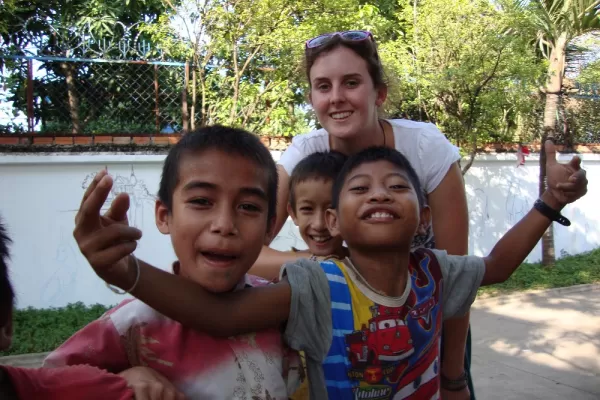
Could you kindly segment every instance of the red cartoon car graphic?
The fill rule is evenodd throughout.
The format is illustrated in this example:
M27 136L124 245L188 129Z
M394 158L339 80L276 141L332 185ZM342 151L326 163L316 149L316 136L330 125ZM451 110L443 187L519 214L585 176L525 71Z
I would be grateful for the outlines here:
M346 343L349 360L354 368L364 363L369 366L380 365L384 363L396 362L404 359L410 356L414 351L409 330L404 321L400 318L398 314L394 314L394 309L379 305L370 308L373 315L369 322L369 327L363 324L362 329L346 335Z

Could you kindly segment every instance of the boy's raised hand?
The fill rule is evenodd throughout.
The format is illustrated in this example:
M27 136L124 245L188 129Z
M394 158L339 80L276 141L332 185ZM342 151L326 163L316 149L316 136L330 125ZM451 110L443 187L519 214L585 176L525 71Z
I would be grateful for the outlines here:
M112 179L105 170L101 170L96 176L84 194L80 208L75 218L74 237L81 251L97 274L107 282L114 283L126 278L128 271L128 257L137 247L136 241L142 236L141 231L128 225L127 212L129 205L129 196L125 193L119 194L113 201L109 210L104 216L100 215L101 209L109 194L113 183Z
M562 206L574 202L587 193L587 184L586 171L581 168L581 160L578 156L574 156L567 164L558 163L556 159L556 150L554 144L550 139L545 142L546 162L547 192Z

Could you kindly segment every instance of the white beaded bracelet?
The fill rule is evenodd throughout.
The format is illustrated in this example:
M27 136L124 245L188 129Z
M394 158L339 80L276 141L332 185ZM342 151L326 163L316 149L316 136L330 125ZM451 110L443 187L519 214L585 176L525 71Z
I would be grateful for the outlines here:
M118 288L112 285L107 282L106 285L110 290L117 294L122 295L130 293L135 289L139 281L140 277L140 267L138 261L136 257L132 255L132 256L129 257L132 258L135 264L136 270L136 277L135 281L133 285L130 289L125 291Z

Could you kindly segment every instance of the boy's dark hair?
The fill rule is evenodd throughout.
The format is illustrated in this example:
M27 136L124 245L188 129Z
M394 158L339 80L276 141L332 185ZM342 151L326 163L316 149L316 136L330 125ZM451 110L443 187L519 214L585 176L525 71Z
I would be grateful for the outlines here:
M11 241L7 234L1 218L0 219L0 327L5 326L11 317L14 299L14 292L8 276L8 260L10 256L8 248Z
M370 147L348 158L348 159L338 176L333 186L332 201L332 207L337 210L339 203L339 199L342 188L348 175L354 170L363 164L372 162L383 161L387 161L403 171L407 173L409 179L413 187L416 192L420 208L425 205L425 196L419 179L417 174L406 157L396 150L388 147Z
M289 186L289 201L294 211L296 206L295 189L298 184L307 180L318 179L335 181L338 175L347 159L345 155L336 151L330 151L328 152L320 152L314 153L306 157L299 162L294 169L290 177Z
M179 142L171 148L164 162L158 194L158 198L167 206L168 210L172 212L172 204L173 194L179 178L179 167L181 159L186 154L208 150L217 150L242 157L252 161L260 168L264 169L267 173L268 221L269 225L276 215L276 209L278 178L276 166L271 154L257 136L242 129L227 127L219 125L200 127L199 128L182 136Z

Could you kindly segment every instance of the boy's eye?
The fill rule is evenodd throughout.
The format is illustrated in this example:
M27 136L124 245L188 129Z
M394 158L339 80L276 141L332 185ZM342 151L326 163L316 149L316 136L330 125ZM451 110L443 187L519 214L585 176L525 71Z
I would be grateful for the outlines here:
M312 207L308 207L307 206L303 207L299 207L301 208L299 210L304 213L312 212Z
M368 190L368 188L363 186L356 186L351 188L350 187L350 191L357 192L363 192L367 190Z
M404 189L408 189L409 187L407 185L401 184L397 184L399 185L394 185L390 186L391 189L400 190Z
M350 80L346 82L346 86L351 87L351 88L355 87L359 85L359 82L355 80Z
M245 211L252 212L260 212L261 210L261 208L253 204L246 203L241 205L240 204L240 208Z
M190 203L200 206L206 206L210 205L210 201L208 199L202 198L196 198L191 200L190 199Z

